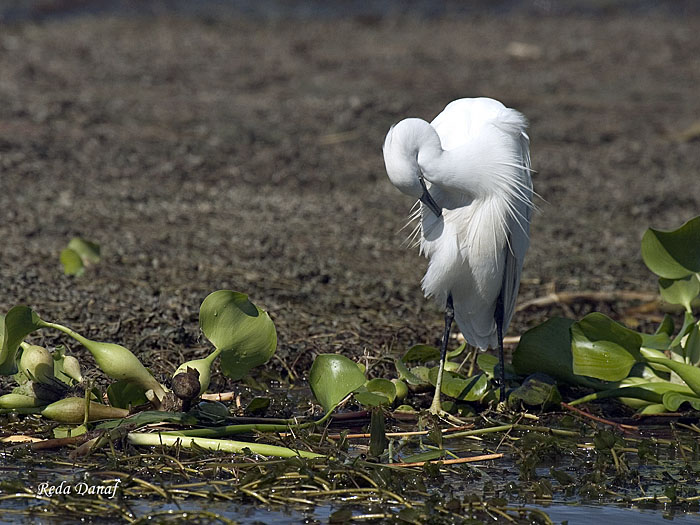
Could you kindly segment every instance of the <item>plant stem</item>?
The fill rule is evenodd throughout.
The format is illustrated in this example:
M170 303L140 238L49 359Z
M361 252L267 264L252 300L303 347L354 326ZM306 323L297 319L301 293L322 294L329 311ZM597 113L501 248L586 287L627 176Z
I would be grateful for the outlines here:
M90 341L83 336L76 332L70 328L60 324L46 321L40 319L38 322L39 325L49 328L53 328L63 332L75 339L86 347L89 346ZM85 344L87 341L87 345Z
M267 423L247 424L230 425L212 428L202 428L180 431L172 431L160 433L163 435L179 437L200 437L213 438L231 435L253 432L284 432L290 429L303 429L322 424L330 418L333 412L329 411L320 420L299 424L291 420L284 424L271 424Z
M459 432L443 435L443 440L459 437L475 436L484 434L508 431L512 429L538 432L570 437L580 437L582 433L578 432L558 429L540 426L534 426L518 424L509 424L505 425Z
M316 453L272 445L237 441L184 436L168 435L161 433L128 433L127 440L134 445L155 446L180 446L186 448L190 448L194 446L214 451L222 451L232 453L244 453L246 449L254 453L267 456L316 458L325 456Z

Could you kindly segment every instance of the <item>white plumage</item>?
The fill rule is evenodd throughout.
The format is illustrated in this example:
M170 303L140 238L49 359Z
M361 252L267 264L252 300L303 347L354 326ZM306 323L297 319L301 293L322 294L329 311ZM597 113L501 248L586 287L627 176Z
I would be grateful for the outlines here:
M523 262L529 243L529 227L533 195L526 119L518 112L493 99L475 98L454 100L429 124L424 120L412 118L403 120L391 128L387 135L383 150L387 172L391 181L399 190L421 200L412 218L419 218L420 250L430 260L422 284L425 295L434 298L443 308L452 297L455 321L469 343L482 349L497 346L496 304L500 297L503 302L503 333L507 330L514 311Z

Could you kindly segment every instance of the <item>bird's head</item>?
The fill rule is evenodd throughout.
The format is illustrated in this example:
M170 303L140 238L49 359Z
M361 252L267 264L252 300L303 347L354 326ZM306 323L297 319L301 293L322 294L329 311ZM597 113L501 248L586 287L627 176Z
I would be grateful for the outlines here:
M441 210L428 191L418 160L419 149L428 141L438 136L428 123L420 119L412 118L403 120L391 127L386 137L383 148L383 154L387 173L392 184L402 192L420 200L439 217L441 214Z

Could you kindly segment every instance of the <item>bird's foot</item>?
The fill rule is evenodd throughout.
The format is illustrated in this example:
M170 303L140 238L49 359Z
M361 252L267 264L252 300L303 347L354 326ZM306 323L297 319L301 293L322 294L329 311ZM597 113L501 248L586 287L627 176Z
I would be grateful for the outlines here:
M434 402L429 409L429 413L441 420L450 424L460 426L465 424L464 421L449 413L443 410L439 403L436 407Z

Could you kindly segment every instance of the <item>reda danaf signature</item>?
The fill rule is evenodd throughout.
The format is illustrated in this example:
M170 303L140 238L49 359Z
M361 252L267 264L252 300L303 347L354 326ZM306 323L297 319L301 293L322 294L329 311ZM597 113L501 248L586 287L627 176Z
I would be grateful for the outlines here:
M57 495L93 496L104 496L111 500L114 497L121 482L121 479L117 479L110 485L95 485L84 482L80 482L72 484L62 480L59 484L48 482L43 482L38 485L37 490L37 495L42 496L51 497Z

